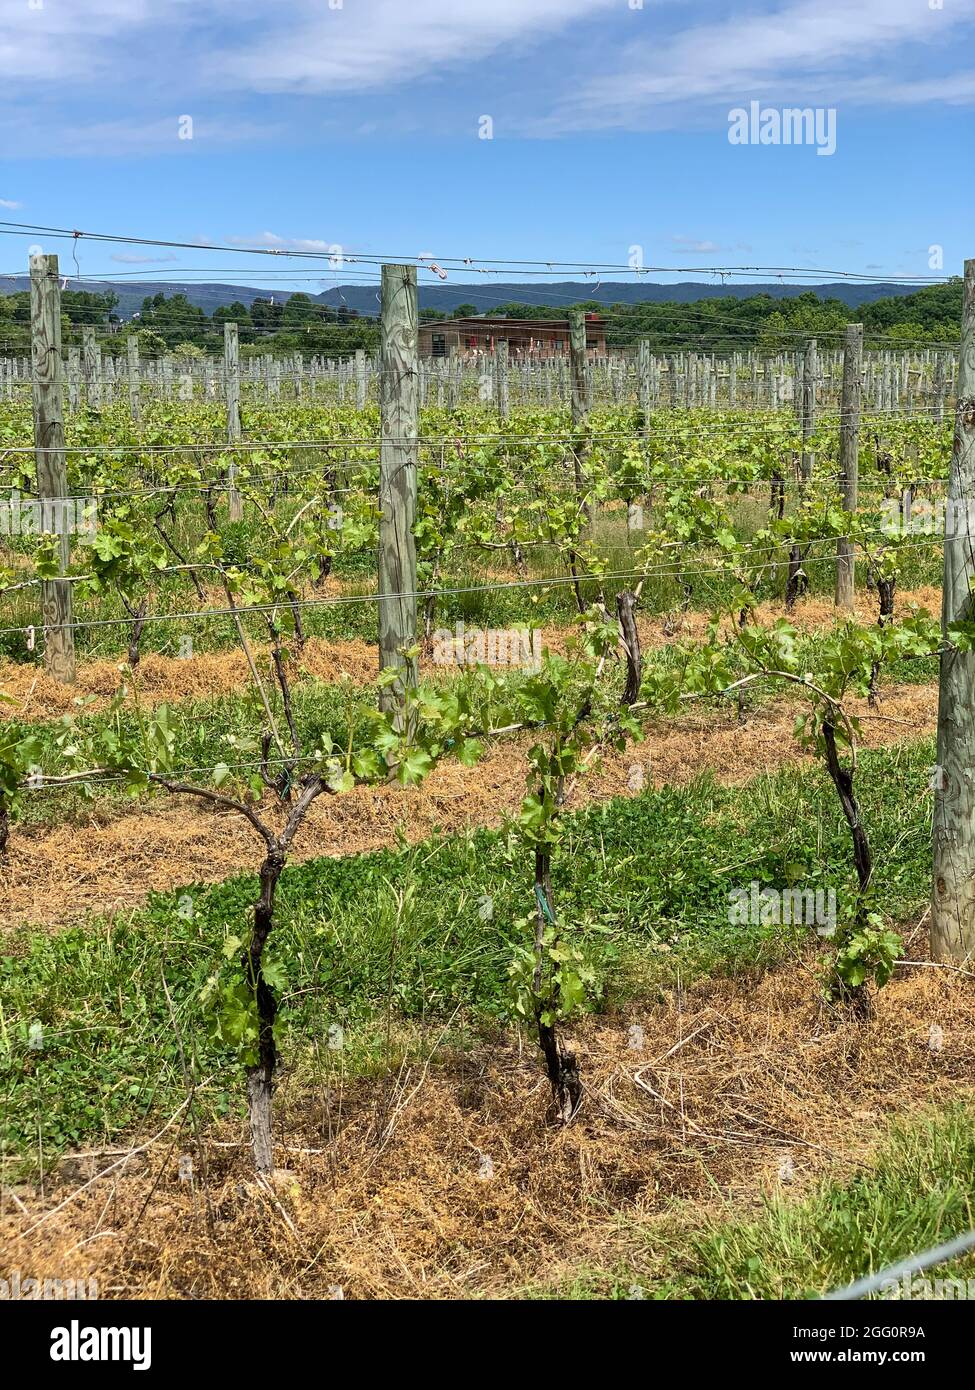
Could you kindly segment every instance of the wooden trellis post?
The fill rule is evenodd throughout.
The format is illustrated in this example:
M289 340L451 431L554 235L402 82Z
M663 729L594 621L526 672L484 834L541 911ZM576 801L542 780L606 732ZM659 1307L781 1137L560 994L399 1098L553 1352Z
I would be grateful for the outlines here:
M813 338L808 341L802 361L802 376L800 397L803 450L801 458L801 473L804 481L811 480L814 464L814 454L806 448L816 426L817 384L818 367L817 354L817 340Z
M127 339L127 361L128 391L130 414L133 421L138 422L141 416L140 403L140 373L139 346L137 336L133 334Z
M62 392L60 279L57 255L37 255L30 257L32 389L37 488L42 507L45 500L55 500L51 512L59 538L61 575L66 575L70 562L72 505L67 499L67 487ZM44 656L46 669L59 681L72 684L75 679L75 652L71 585L64 577L41 583L41 599L45 633Z
M639 402L644 419L644 433L649 432L652 395L652 366L649 341L645 339L639 339L637 361L638 387Z
M585 313L579 309L571 313L570 324L571 397L571 416L573 425L583 424L588 417L590 405L589 376L587 356L587 341Z
M240 362L238 325L227 321L224 325L224 380L227 422L227 437L230 448L229 481L229 517L231 521L239 521L243 514L242 500L236 485L237 471L237 447L241 443L242 432L240 410Z
M499 419L507 419L509 415L509 353L507 341L499 341L496 346L494 361L494 383L495 403Z
M845 335L839 440L839 482L844 512L855 513L858 503L858 467L863 339L863 325L848 324ZM838 607L852 609L854 605L855 567L855 546L847 537L836 540L836 559L835 603Z
M379 385L381 406L379 572L379 642L380 670L396 669L401 673L395 682L380 691L380 708L394 711L402 706L405 687L416 684L418 673L416 657L406 655L416 644L416 557L414 531L417 497L418 425L417 368L418 321L416 267L393 264L382 266L381 291L381 355Z
M967 966L975 954L975 699L975 652L947 649L941 656L936 767L934 785L931 951L934 959ZM971 533L972 509L975 504L975 258L965 262L961 347L958 372L954 441L946 510L942 623L945 634L952 623L972 620L975 573Z
M585 425L590 411L590 386L585 312L581 310L573 310L570 319L571 420L574 430ZM583 447L578 444L573 448L574 479L577 493L581 496L584 490L584 481L582 469Z
M82 326L83 371L87 405L90 410L99 411L102 405L101 352L96 340L94 326Z

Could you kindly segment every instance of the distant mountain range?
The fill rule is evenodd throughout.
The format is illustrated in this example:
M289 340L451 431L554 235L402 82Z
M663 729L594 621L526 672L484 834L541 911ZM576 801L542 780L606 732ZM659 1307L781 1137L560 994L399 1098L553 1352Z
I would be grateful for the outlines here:
M500 304L515 302L557 308L587 299L601 304L655 302L684 303L709 298L769 296L776 298L793 298L810 290L822 298L835 298L852 308L887 297L911 295L918 287L880 282L801 284L765 283L738 284L689 281L666 285L649 281L627 282L571 281L532 283L497 281L487 277L479 282L420 286L419 307L439 310L446 316L462 304L473 304L479 312L489 313ZM291 292L220 283L84 281L83 288L96 293L113 292L118 298L117 313L126 320L141 309L143 298L160 293L169 296L180 293L207 313L238 301L248 306L256 299L273 297L279 303L291 298ZM376 287L346 284L309 297L331 307L347 306L365 317L379 314ZM0 295L30 289L27 276L0 277Z

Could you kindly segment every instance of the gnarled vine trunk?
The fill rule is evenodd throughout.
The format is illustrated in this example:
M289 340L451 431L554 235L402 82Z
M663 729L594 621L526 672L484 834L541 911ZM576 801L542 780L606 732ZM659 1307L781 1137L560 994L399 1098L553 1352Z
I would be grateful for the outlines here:
M148 610L148 598L144 597L136 609L132 609L126 602L125 606L133 620L131 629L127 654L128 664L133 671L138 666L140 659L140 645Z
M556 926L550 876L550 855L547 849L537 848L535 860L536 929L534 990L536 1001L536 1021L539 1043L545 1059L546 1070L551 1086L556 1115L561 1124L569 1123L579 1106L582 1092L578 1062L575 1054L564 1047L554 1019L559 1003L558 987L553 983L546 1008L541 999L543 980L543 942L546 920ZM545 1013L553 1015L553 1021L549 1023L542 1021Z
M851 772L840 763L835 740L835 728L830 722L824 722L823 730L827 753L827 768L838 794L844 814L850 828L860 891L864 893L868 886L872 871L872 857L869 845L860 817L860 809L853 790L853 778Z
M876 582L880 604L879 617L879 625L883 627L887 626L892 622L894 614L894 602L896 583L896 577L882 578L878 576ZM868 698L871 705L876 705L877 697L880 665L880 661L875 661L872 666Z
M630 706L638 699L642 680L642 656L639 635L635 619L637 599L633 592L628 590L617 594L617 612L622 635L627 664L627 677L621 703Z
M839 797L842 809L850 829L859 890L857 910L858 925L863 919L865 897L872 874L872 855L867 836L862 824L859 804L854 794L852 772L840 762L836 745L835 726L826 719L823 724L827 769ZM850 1005L853 1012L863 1017L869 1012L869 997L865 984L851 987L840 981L838 985L838 992Z
M788 575L785 596L785 606L787 611L791 611L798 599L808 591L808 576L804 568L804 564L809 548L794 544L790 548L788 567Z
M273 1031L277 1013L277 1000L263 973L263 953L273 925L275 891L286 860L285 852L277 844L268 851L260 870L260 895L255 908L251 939L242 962L248 981L255 990L259 1032L257 1064L247 1068L248 1108L255 1168L260 1173L273 1172L272 1103L277 1056Z

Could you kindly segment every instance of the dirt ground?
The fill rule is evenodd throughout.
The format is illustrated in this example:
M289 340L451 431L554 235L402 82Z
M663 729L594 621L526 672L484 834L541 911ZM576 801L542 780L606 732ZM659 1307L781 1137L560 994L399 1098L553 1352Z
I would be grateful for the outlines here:
M79 663L76 685L64 686L40 668L0 659L0 689L15 702L0 708L0 718L52 719L76 710L78 698L86 700L86 710L105 709L120 686L120 661L104 659ZM148 652L137 667L138 690L143 699L152 704L217 696L244 690L250 681L246 660L240 649L210 653L205 652L183 659ZM307 675L323 682L336 682L346 675L361 686L375 680L378 674L378 646L361 640L308 639L299 662ZM710 616L705 612L691 612L639 618L641 644L649 651L674 640L703 637ZM836 610L831 601L813 597L802 602L789 617L801 631L817 631L836 623ZM940 611L940 590L928 587L898 594L897 613L902 615L912 603L936 614ZM543 643L554 651L562 651L570 628L544 628ZM857 598L858 617L866 622L876 619L876 599L864 593ZM767 626L783 616L782 603L761 604L755 617ZM426 677L444 673L444 669L427 661L421 665ZM266 666L266 648L255 644L255 656Z
M0 930L24 923L57 926L96 912L115 912L139 906L151 891L163 891L194 883L215 883L235 874L256 871L263 842L238 814L208 808L189 796L171 799L163 793L128 806L117 802L82 822L46 827L14 825L1 881ZM519 808L525 789L527 737L516 736L493 744L479 763L469 770L449 760L440 764L420 788L358 787L342 796L322 797L314 804L292 847L292 862L325 855L340 856L428 838L434 832L497 825ZM732 784L804 759L793 738L795 704L782 701L759 707L740 722L734 709L694 713L649 725L647 740L620 754L612 753L576 785L568 806L635 793L642 786L683 785L705 771ZM875 712L853 703L864 717L865 745L883 746L932 731L936 722L937 687L911 685L889 689Z
M673 1279L682 1268L681 1234L719 1217L752 1212L770 1191L798 1193L822 1175L844 1180L867 1163L887 1121L974 1095L975 1001L970 978L924 965L924 920L906 933L905 955L919 964L900 968L864 1024L820 1012L812 954L758 977L706 980L576 1027L571 1040L580 1057L585 1087L582 1109L568 1130L549 1125L547 1088L532 1039L501 1031L463 1052L446 1047L437 1028L423 1033L420 1059L373 1078L344 1081L336 1058L318 1080L285 1065L276 1102L279 1174L271 1187L253 1181L242 1120L196 1130L190 1103L125 1148L75 1154L36 1186L0 1189L0 1272L97 1279L99 1297L433 1299L509 1296L570 1280L583 1271L625 1269L633 1279ZM93 911L129 910L153 890L218 880L256 867L260 842L237 817L162 798L57 830L14 827L4 885L4 927L27 921L57 926ZM365 788L318 802L295 846L294 859L358 852L461 827L498 824L523 797L525 738L495 745L474 769L443 763L421 789ZM803 759L793 740L794 704L780 700L738 718L736 711L695 712L651 725L647 742L606 760L574 789L572 804L635 792L634 767L647 785L683 784L705 770L731 784ZM890 689L876 711L863 710L867 745L878 747L933 729L938 693L931 686ZM832 605L806 606L802 623L833 622ZM940 1048L929 1044L935 1021L943 1032ZM682 618L688 632L703 618Z
M869 1157L889 1117L911 1118L930 1105L971 1097L975 1065L975 999L969 979L931 968L902 968L876 999L874 1017L864 1025L830 1019L816 1007L812 957L753 980L713 980L579 1028L573 1039L581 1059L586 1097L568 1130L547 1124L547 1091L531 1041L500 1034L465 1054L437 1051L389 1079L342 1084L337 1074L310 1088L286 1072L277 1103L278 1160L284 1169L270 1190L252 1182L242 1122L228 1122L195 1138L185 1105L134 1149L78 1156L38 1188L6 1189L0 1210L0 1270L97 1279L99 1297L442 1299L504 1296L569 1279L581 1269L625 1268L636 1277L673 1278L680 1268L679 1233L716 1217L752 1212L763 1194L779 1190L798 1195L817 1176L848 1179ZM905 951L917 958L924 949L923 922L909 933ZM192 1157L193 1179L179 1179L180 1159ZM940 1049L929 1042L935 1020L944 1034Z

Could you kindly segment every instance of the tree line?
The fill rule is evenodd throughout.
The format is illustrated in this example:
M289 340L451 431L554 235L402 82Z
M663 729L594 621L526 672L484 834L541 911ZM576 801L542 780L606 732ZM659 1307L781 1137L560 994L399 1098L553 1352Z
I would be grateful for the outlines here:
M361 316L353 308L326 306L300 291L285 300L258 298L249 307L238 301L216 308L211 315L181 294L147 296L134 317L124 322L117 311L118 297L114 293L65 290L62 294L62 339L65 345L80 345L84 326L96 325L103 353L124 356L129 336L137 335L143 356L155 356L186 351L221 354L225 322L238 323L242 353L295 353L336 356L360 348L378 348L379 321ZM25 291L0 297L0 355L24 355L30 352L30 293Z
M592 299L570 307L601 314L607 321L606 339L609 346L631 346L646 337L657 352L692 350L698 345L719 352L754 350L765 356L794 349L807 337L821 338L825 345L838 340L848 322L863 323L866 347L897 348L898 344L957 344L962 302L962 280L954 277L944 284L929 286L905 296L889 296L853 308L835 297L823 298L811 289L789 299L765 294L746 297L707 298L686 302L649 302L606 305ZM543 319L566 314L567 308L508 302L491 313L512 318ZM464 305L453 316L461 317L471 306Z
M607 345L626 348L646 337L657 352L703 349L720 352L755 350L764 356L797 348L806 337L819 337L825 345L838 340L848 322L863 322L867 348L957 343L962 294L961 278L953 278L944 284L929 286L905 296L891 296L855 307L809 290L788 299L765 294L748 297L706 298L688 302L650 302L606 305L593 300L558 306L508 302L492 310L491 317L538 319L567 316L571 308L600 313L607 319ZM330 307L299 291L286 299L258 298L248 307L238 300L208 313L180 293L146 297L138 314L126 322L118 315L116 294L66 290L62 295L62 336L67 345L79 344L84 325L99 326L102 350L113 355L124 354L129 335L138 335L143 356L185 351L221 353L224 322L237 322L244 355L262 353L340 356L361 348L372 351L379 346L379 321L346 306ZM26 355L30 351L30 296L26 291L0 297L0 355ZM475 304L459 305L452 318L475 316ZM421 309L420 319L430 321L443 317L437 310Z

